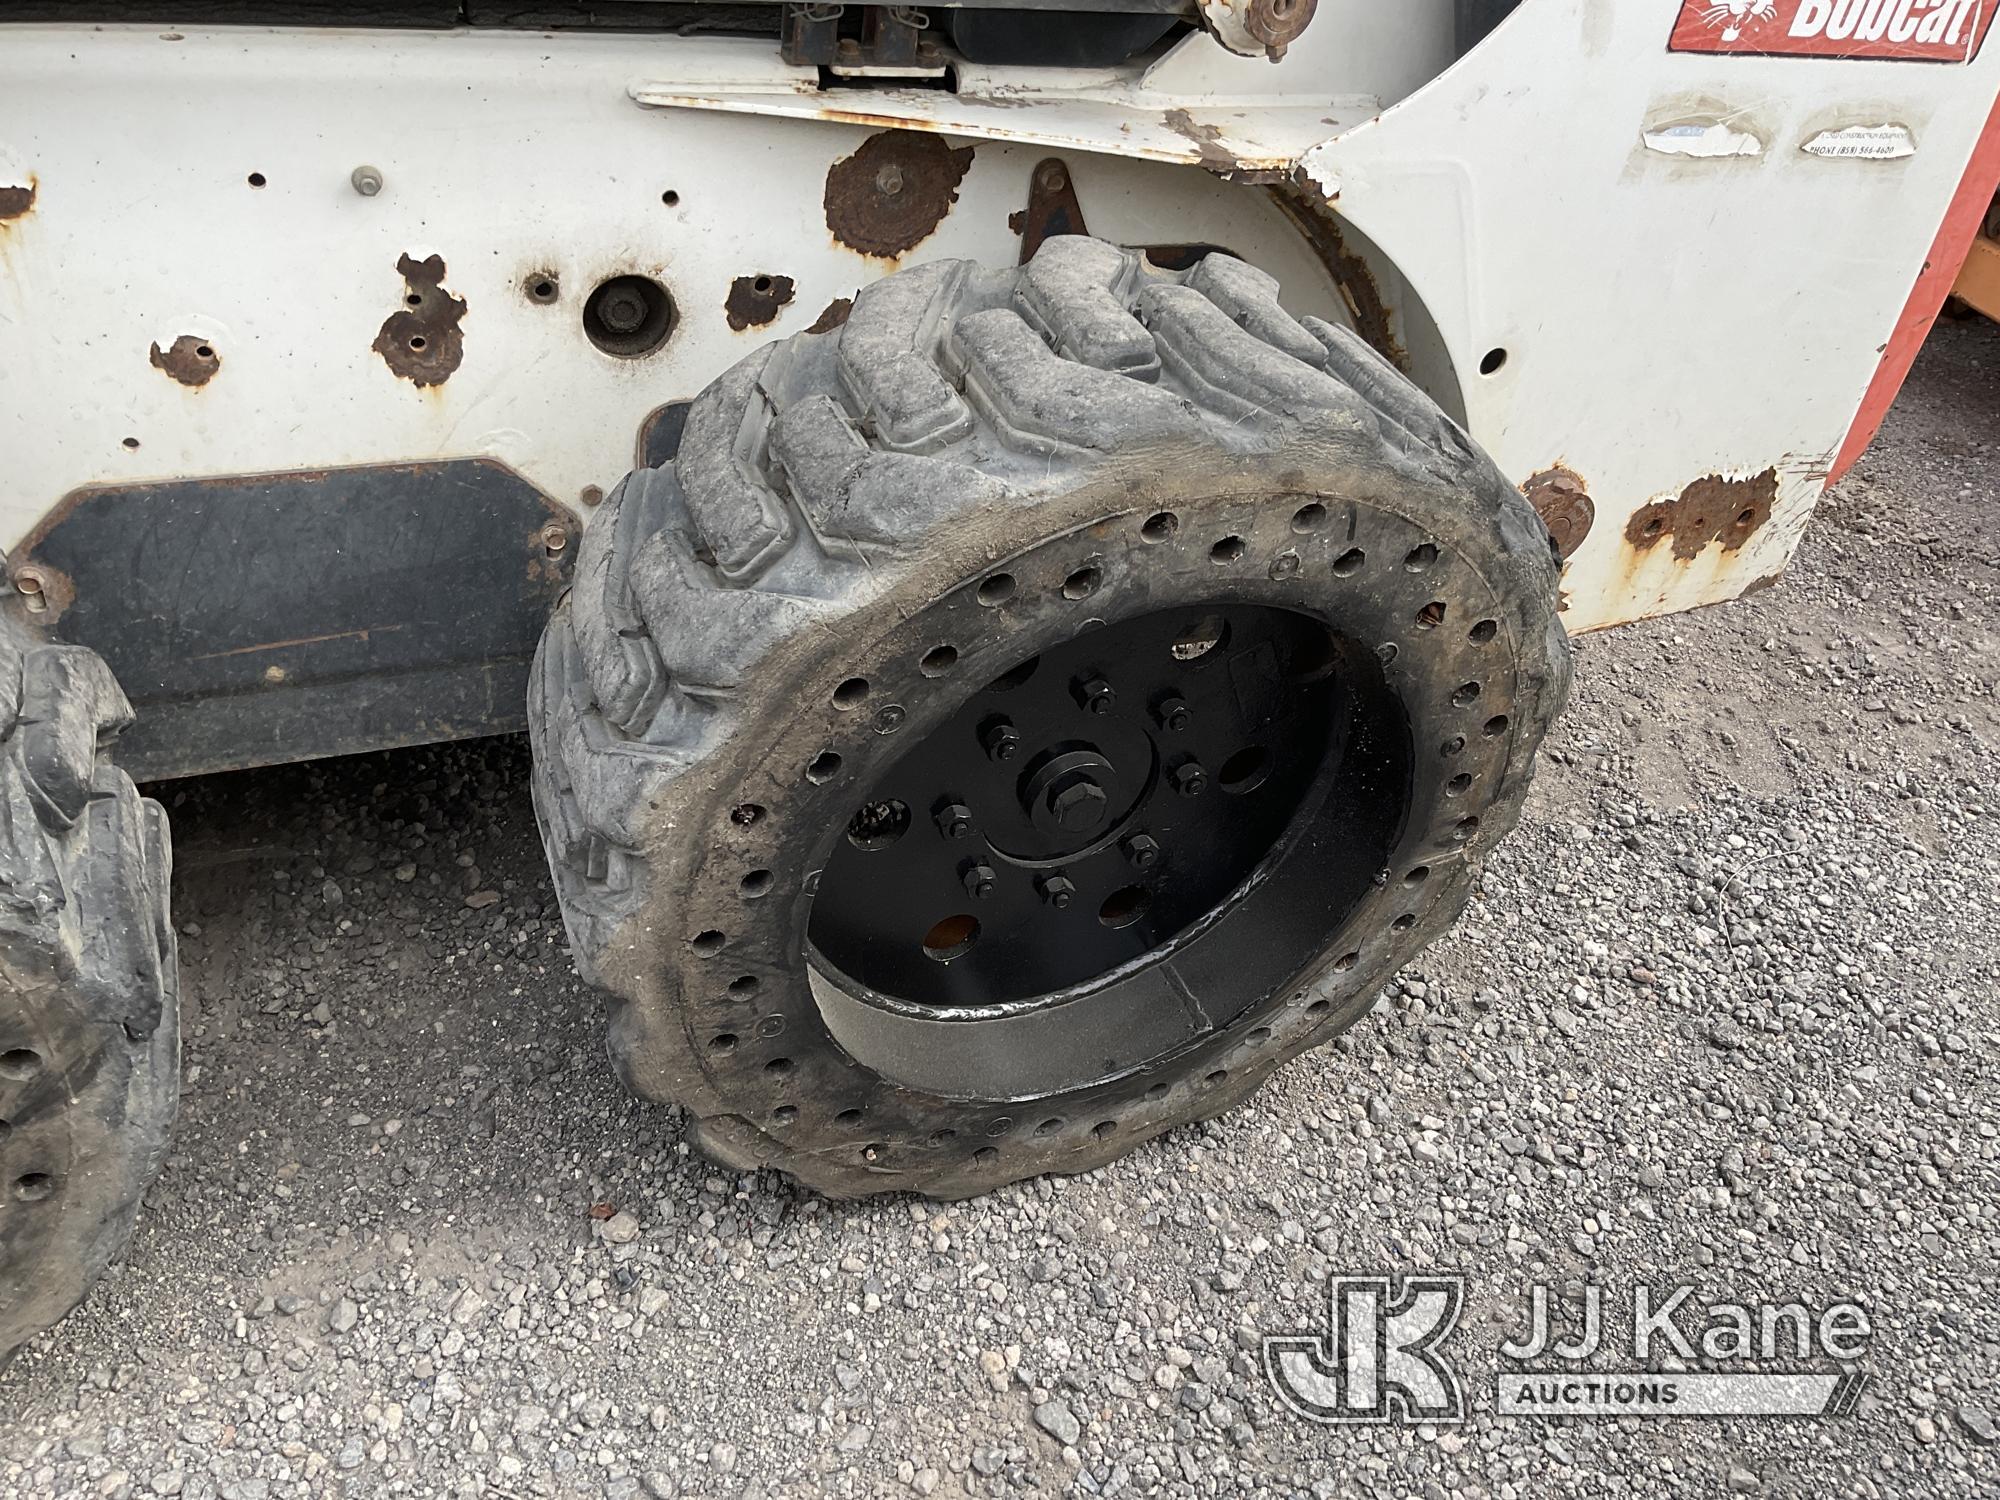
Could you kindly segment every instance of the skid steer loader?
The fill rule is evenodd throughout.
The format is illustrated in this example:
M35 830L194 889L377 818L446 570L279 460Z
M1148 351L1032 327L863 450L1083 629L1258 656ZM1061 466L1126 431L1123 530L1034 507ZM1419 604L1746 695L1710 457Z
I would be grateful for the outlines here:
M1245 1097L1283 1061L1338 1034L1464 904L1477 861L1511 827L1570 676L1568 634L1734 598L1780 574L1820 494L1868 443L1949 286L2000 175L1990 7L1963 0L1061 0L909 6L622 0L15 0L0 19L0 800L0 1352L59 1319L125 1241L175 1114L178 1036L166 818L137 781L526 728L537 811L577 966L610 997L612 1059L632 1089L685 1106L701 1148L734 1167L775 1166L822 1193L970 1195L1030 1174L1086 1170Z

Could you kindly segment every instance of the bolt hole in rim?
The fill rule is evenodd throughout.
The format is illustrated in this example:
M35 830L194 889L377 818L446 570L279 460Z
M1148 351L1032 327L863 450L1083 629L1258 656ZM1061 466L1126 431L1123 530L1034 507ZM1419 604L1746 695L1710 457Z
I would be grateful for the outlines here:
M1304 612L1235 600L1160 609L1078 630L996 674L980 660L986 687L948 689L956 709L880 772L862 769L805 902L808 983L828 1028L849 1055L891 1080L954 1097L1024 1098L1062 1092L1145 1068L1206 1038L1263 995L1285 992L1346 914L1368 896L1408 812L1413 756L1406 717L1372 650ZM936 648L871 672L878 689L910 702L891 670L929 679ZM1020 565L971 586L969 604L989 608L996 576L1016 590ZM1002 759L990 751L999 703L1019 750ZM1062 598L1080 573L1096 572L1091 594L1103 589L1098 563L1054 569ZM1171 697L1187 705L1182 728L1170 731L1154 706ZM1100 715L1082 685L1115 687L1115 707ZM963 809L970 827L950 837L936 808ZM1141 537L1171 538L1160 512L1140 526ZM1160 851L1142 864L1131 856L1135 837ZM967 882L966 868L989 865L992 881ZM1209 998L1203 1011L1179 998L1184 987ZM1203 772L1193 792L1183 771L1192 762ZM1049 900L1052 877L1071 899ZM1344 851L1329 874L1327 848Z
M977 591L978 602L988 607L996 607L1014 597L1017 589L1017 580L1010 574L1003 572L992 575L982 581Z

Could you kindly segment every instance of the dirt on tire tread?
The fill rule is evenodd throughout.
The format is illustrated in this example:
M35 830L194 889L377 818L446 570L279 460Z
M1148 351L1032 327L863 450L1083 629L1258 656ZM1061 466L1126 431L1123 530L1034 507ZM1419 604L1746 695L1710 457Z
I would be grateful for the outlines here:
M166 814L109 761L108 747L132 711L102 659L78 646L47 643L16 622L0 621L0 797L6 816L0 842L0 1057L0 1189L11 1197L0 1239L0 1361L71 1310L129 1240L141 1199L163 1160L179 1091L178 980L168 898L171 859Z

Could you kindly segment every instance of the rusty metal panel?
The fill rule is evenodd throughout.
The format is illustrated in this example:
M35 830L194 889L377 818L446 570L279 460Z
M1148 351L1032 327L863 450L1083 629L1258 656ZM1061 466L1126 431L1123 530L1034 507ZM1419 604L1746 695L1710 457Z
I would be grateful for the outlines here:
M508 468L489 459L90 488L69 496L16 551L12 574L32 617L105 656L139 714L121 742L120 761L138 778L158 778L521 729L524 725L526 671L547 614L568 576L577 527L567 514Z
M1020 258L1036 167L1060 150L1077 220L1128 246L1225 246L1279 278L1288 308L1353 324L1428 391L1565 526L1567 623L1582 630L1730 598L1784 568L1850 428L2000 85L2000 48L1959 64L1758 55L1749 32L1708 53L1670 51L1675 8L1529 0L1455 64L1452 0L1413 0L1392 26L1365 0L1323 0L1277 66L1193 35L1129 66L1073 70L965 64L952 91L854 82L835 90L758 39L8 28L0 52L0 447L12 468L0 497L0 543L20 536L73 489L279 469L491 457L584 511L622 471L648 415L686 400L769 336L836 326L858 288L901 264L959 255L1002 266ZM617 341L588 326L591 299L620 277L658 287L671 314L656 341ZM1748 485L1757 496L1714 535L1710 508ZM1632 525L1670 512L1673 542L1648 546ZM156 147L143 162L122 149L136 117Z
M10 547L73 490L241 474L490 457L581 514L629 468L641 426L659 407L686 400L769 338L837 326L858 289L905 263L952 256L1013 265L1022 242L1011 224L1047 151L1011 142L922 141L954 176L913 221L921 237L900 257L881 253L900 236L843 244L827 225L828 179L885 127L643 109L629 97L634 77L668 75L691 85L744 79L817 86L815 71L785 68L768 38L0 26L0 546ZM1264 196L1198 172L1099 154L1072 164L1093 232L1130 244L1223 243L1280 277L1294 311L1341 319L1341 297L1312 249ZM610 326L605 288L628 277L665 290L673 312L658 335ZM129 151L133 120L144 120L148 153Z

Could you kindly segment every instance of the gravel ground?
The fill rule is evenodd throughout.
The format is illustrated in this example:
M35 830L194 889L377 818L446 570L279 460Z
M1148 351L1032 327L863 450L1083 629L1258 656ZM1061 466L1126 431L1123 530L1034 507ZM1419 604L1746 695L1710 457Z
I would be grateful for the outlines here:
M525 745L502 741L213 778L163 789L174 818L189 1023L181 1129L128 1258L76 1317L24 1353L1 1391L0 1491L40 1495L422 1495L1199 1494L1931 1496L2000 1493L1995 1102L2000 615L1999 330L1975 321L1941 329L1877 449L1825 505L1790 576L1753 600L1584 640L1575 706L1555 732L1521 831L1493 860L1467 920L1331 1051L1294 1064L1248 1107L1081 1179L1032 1183L969 1203L827 1204L770 1175L728 1176L689 1156L677 1114L625 1098L604 1066L598 1003L571 977L527 802ZM1625 1298L1636 1281L1774 1301L1862 1301L1874 1324L1860 1409L1843 1420L1497 1420L1493 1353L1537 1281ZM1317 1327L1328 1274L1428 1268L1465 1273L1469 1306L1451 1348L1474 1393L1464 1427L1323 1428L1291 1417L1257 1370L1258 1335Z

